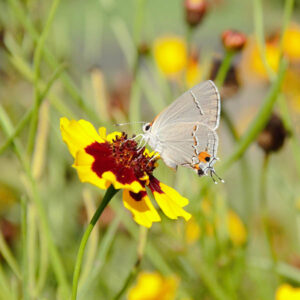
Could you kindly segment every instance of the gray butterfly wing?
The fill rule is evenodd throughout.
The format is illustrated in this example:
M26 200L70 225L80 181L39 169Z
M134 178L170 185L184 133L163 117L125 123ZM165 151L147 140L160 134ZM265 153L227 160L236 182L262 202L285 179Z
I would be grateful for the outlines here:
M175 124L169 124L168 127L160 131L159 142L162 150L160 154L165 163L170 167L176 169L178 165L195 168L195 165L199 164L203 167L207 166L208 162L203 161L201 162L198 157L200 153L207 153L212 159L217 157L218 137L215 131L210 128L206 124L186 122L180 122Z
M204 124L213 130L217 129L219 125L220 111L220 96L217 88L211 80L207 80L193 87L178 98L155 118L153 122L151 131L155 134L159 134L162 129L166 126L170 126L172 124L180 122L196 122Z

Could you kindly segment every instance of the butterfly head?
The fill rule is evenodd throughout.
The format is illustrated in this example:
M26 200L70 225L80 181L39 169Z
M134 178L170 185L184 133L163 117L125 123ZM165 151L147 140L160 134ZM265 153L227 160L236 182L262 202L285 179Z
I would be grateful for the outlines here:
M151 123L148 123L144 124L142 128L144 133L146 133L150 132L151 127Z
M219 183L217 182L219 181L223 183L225 183L225 182L221 177L217 175L213 166L213 165L218 158L213 157L208 163L208 165L202 168L200 167L198 168L197 173L199 176L200 177L206 175L210 176L215 184Z

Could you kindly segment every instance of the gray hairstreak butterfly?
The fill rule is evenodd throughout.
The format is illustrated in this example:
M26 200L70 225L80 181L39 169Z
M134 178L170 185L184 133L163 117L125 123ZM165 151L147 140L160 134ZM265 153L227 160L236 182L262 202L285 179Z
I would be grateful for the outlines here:
M155 117L153 121L144 125L143 128L142 140L150 145L153 150L159 154L168 167L175 169L179 166L187 167L195 170L199 176L210 175L215 183L214 174L220 181L224 182L215 172L213 165L217 160L218 137L216 131L219 125L221 105L220 100L220 95L216 86L210 79L197 85L187 91Z

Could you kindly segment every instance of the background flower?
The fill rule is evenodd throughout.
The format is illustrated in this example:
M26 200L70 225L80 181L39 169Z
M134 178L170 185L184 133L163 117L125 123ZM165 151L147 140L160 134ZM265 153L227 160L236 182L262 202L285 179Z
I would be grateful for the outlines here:
M276 300L296 300L300 299L300 288L295 288L288 284L281 284L283 285L279 286L276 292Z
M175 299L176 292L178 285L178 281L175 276L165 277L156 272L149 273L143 272L138 275L137 283L129 292L128 296L128 300L171 300Z

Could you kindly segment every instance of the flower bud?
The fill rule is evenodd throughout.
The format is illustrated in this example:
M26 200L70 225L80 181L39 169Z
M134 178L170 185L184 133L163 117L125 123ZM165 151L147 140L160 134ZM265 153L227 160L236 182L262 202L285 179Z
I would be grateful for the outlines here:
M143 42L139 44L138 47L138 54L142 56L145 56L149 54L150 52L150 46L145 42Z
M285 128L282 120L277 114L273 113L265 128L264 129L260 134L258 138L258 145L264 150L266 154L277 151L282 147L286 138L288 133Z
M224 48L228 51L238 51L242 50L246 43L247 39L246 35L244 33L233 30L227 30L223 32L221 37Z
M204 16L207 10L207 1L205 0L185 0L184 3L185 12L186 18L186 22L191 26L195 26L199 24Z

